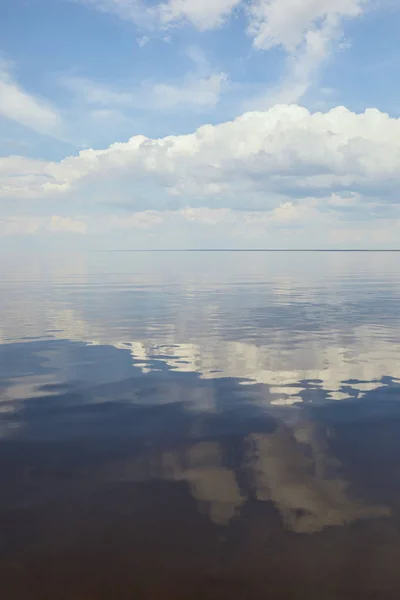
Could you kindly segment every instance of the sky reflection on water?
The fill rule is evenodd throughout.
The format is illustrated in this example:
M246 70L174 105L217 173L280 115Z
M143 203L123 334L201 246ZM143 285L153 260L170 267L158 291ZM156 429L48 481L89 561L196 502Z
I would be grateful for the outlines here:
M71 569L83 544L88 559L100 565L98 552L110 552L108 540L133 559L118 575L123 581L127 570L159 572L168 565L173 572L166 587L189 573L186 597L193 597L192 578L207 579L210 570L229 581L240 573L246 585L262 589L267 584L291 598L280 577L285 562L303 593L316 594L325 574L327 598L359 593L398 593L400 581L393 558L400 550L400 474L397 457L400 449L400 314L398 310L400 267L395 253L207 253L196 254L102 253L16 261L2 266L3 293L0 298L0 464L3 482L0 503L2 573L12 598L34 598L34 593L55 593L50 581L27 592L11 566L18 561L27 581L35 560L55 552L61 563L56 567L72 586L98 589L100 574L87 575L87 581L65 573L65 552ZM363 566L349 559L354 546L369 552ZM208 562L224 539L224 559ZM307 554L321 572L308 573L304 561ZM189 549L185 531L198 541L198 549ZM150 598L147 579L137 597ZM372 570L360 580L365 564ZM153 523L151 533L140 528Z

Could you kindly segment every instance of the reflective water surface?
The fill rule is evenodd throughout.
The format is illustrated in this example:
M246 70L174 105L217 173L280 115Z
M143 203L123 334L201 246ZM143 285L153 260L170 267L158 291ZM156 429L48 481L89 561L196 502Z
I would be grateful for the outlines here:
M400 588L400 253L286 252L121 253L117 252L9 258L0 268L0 576L2 595L6 600L198 599L235 598L399 599Z

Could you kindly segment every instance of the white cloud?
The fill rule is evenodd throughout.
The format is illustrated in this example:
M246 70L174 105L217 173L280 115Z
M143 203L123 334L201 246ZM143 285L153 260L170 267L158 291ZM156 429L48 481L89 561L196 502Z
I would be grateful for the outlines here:
M194 63L194 69L178 80L161 81L145 80L139 85L134 86L125 85L123 89L103 85L84 77L74 76L64 76L59 79L61 84L76 95L78 101L91 106L110 108L127 111L134 109L141 109L162 111L185 107L186 109L191 108L213 107L219 102L221 94L227 85L227 75L222 72L217 72L212 69L201 49L195 46L190 46L186 52L188 57Z
M57 110L47 102L25 91L12 77L6 65L0 62L0 115L17 122L37 132L54 136L58 136L62 125L62 120Z
M31 235L41 233L66 233L85 234L87 230L86 224L83 220L55 215L49 217L33 216L12 216L0 219L0 236L23 235Z
M304 43L292 53L288 57L286 65L286 71L283 77L279 83L260 98L253 102L253 107L264 108L281 103L293 103L297 102L305 95L314 79L315 74L325 59L329 56L334 35L333 30L309 31L304 42Z
M360 15L368 4L370 0L338 0L334 2L327 0L257 0L250 5L249 10L250 19L249 32L254 39L254 45L261 49L269 49L279 45L289 52L293 52L301 45L307 41L307 37L312 33L334 31L338 26L343 18L354 18Z
M63 170L62 163L47 162L18 156L0 157L0 197L9 198L36 198L57 192L58 193L68 191L74 178L74 173L69 169Z
M37 217L9 217L5 218L0 218L0 236L18 235L21 234L25 235L28 234L35 234L40 230L43 220Z
M142 95L143 103L143 107L146 105L156 109L170 109L182 106L209 107L215 106L219 101L221 92L224 85L227 81L227 77L225 73L220 73L201 78L194 76L189 76L182 85L173 85L165 83L157 84L150 84L148 92L144 91Z
M156 4L150 4L143 0L80 0L83 2L101 11L115 14L123 19L132 21L140 27L149 29L166 28L179 24L190 23L201 31L214 28L220 26L231 13L235 7L241 4L242 0L170 0Z
M137 38L137 42L140 48L142 48L146 46L149 43L150 39L148 36L141 36Z
M342 37L344 20L361 16L370 5L370 0L339 0L335 2L328 0L257 0L248 6L249 22L248 32L253 38L253 43L256 48L263 50L280 47L288 53L288 59L286 73L278 87L254 101L253 105L260 107L270 106L278 102L288 103L297 102L307 91L313 79L314 74L331 52L333 42Z
M63 86L77 95L90 105L103 106L122 105L120 106L133 104L134 100L132 93L130 93L111 88L86 78L77 76L64 76L60 78L60 82Z
M335 214L326 214L320 211L317 206L313 206L313 201L306 201L297 206L287 202L273 210L261 211L249 211L229 209L220 209L205 207L188 207L178 210L163 211L157 210L140 211L132 214L108 217L104 217L91 224L99 234L111 233L119 236L118 244L121 244L121 234L128 238L131 232L133 244L146 247L148 243L154 247L172 235L173 240L167 241L166 247L172 243L172 247L199 247L209 235L214 241L224 239L226 244L232 243L244 247L290 247L291 242L297 245L292 232L298 230L302 233L306 230L310 232L318 229L324 232L325 237L342 225ZM314 237L314 244L320 244L320 240ZM152 237L152 241L146 241L146 235ZM273 237L277 234L281 237L278 241ZM141 243L137 240L141 236Z
M131 21L142 27L152 28L154 25L154 9L148 6L144 0L77 0L83 3L92 6L99 11L114 14L122 19Z
M55 198L59 192L73 199L85 185L85 195L110 203L114 197L121 203L134 205L134 199L142 186L151 186L151 208L169 208L165 201L171 195L178 203L196 207L255 209L259 211L273 211L270 216L275 222L314 219L314 210L336 212L362 209L374 219L377 207L385 206L393 211L400 192L400 121L374 109L358 115L340 106L326 113L312 113L298 106L276 106L268 111L247 113L233 121L214 126L205 125L192 134L153 139L137 135L125 143L116 143L104 150L85 150L58 163L36 161L17 156L0 159L0 196L4 198ZM108 180L113 184L113 194L103 194L104 183ZM216 216L204 213L205 218L215 220ZM223 220L229 216L222 211Z
M261 50L268 50L280 46L287 54L288 58L285 75L279 85L248 104L249 108L265 108L277 103L291 103L298 102L308 90L315 74L321 64L330 56L335 41L340 49L346 47L342 39L344 20L360 17L372 4L371 0L293 0L171 0L155 3L149 3L144 0L80 0L100 10L113 13L124 19L131 20L141 29L155 31L173 28L179 25L190 24L202 31L216 28L223 24L235 9L244 11L248 20L247 32L252 37L254 48ZM140 45L148 42L148 36L138 37Z
M86 223L82 220L78 220L70 217L64 217L56 215L53 215L50 219L48 230L52 232L62 232L84 234L87 232L87 227Z
M203 247L276 248L396 248L400 237L400 215L374 220L345 221L336 211L327 211L323 208L329 203L329 198L307 199L296 204L286 202L274 209L262 211L251 211L202 207L188 207L178 210L144 210L129 214L99 215L87 219L88 234L101 236L102 240L107 240L103 247L130 248L199 248Z
M160 16L160 20L163 25L167 25L181 22L189 22L194 25L197 29L202 30L212 29L221 25L228 16L232 13L233 9L241 3L241 0L169 0L168 2L162 3L158 6Z
M129 229L133 228L144 229L150 229L164 222L168 214L157 211L141 211L143 212L138 212L132 215L120 217L111 217L106 225L107 228L120 229Z
M364 7L371 0L339 0L333 4L330 0L251 0L247 3L242 0L172 0L151 3L144 0L79 0L84 3L92 6L98 10L115 14L123 19L131 21L140 27L150 29L165 28L190 23L200 31L220 27L235 9L246 7L249 18L249 31L254 38L256 47L265 49L278 45L284 46L290 52L299 46L308 32L317 27L335 27L342 18L353 18L360 15Z
M322 204L326 202L326 199L320 199L320 201L315 200L311 202L299 204L297 205L290 201L282 203L280 206L272 210L269 219L272 222L280 224L289 224L307 221L308 222L313 218L319 216L317 207L319 203Z

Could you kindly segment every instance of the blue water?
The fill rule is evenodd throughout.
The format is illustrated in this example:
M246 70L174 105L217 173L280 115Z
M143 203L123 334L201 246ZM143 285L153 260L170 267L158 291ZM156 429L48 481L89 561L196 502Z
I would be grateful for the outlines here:
M397 558L400 554L400 254L387 252L209 252L120 252L11 257L1 268L0 325L0 572L7 599L198 598L399 598L400 582ZM43 570L53 575L38 577Z

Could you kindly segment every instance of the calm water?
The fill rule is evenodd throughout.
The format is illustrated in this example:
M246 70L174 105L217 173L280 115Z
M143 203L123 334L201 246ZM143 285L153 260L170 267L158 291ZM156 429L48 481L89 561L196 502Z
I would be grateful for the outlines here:
M400 593L400 253L318 253L204 252L200 253L103 253L10 259L0 267L0 580L3 600L238 599L399 599Z

